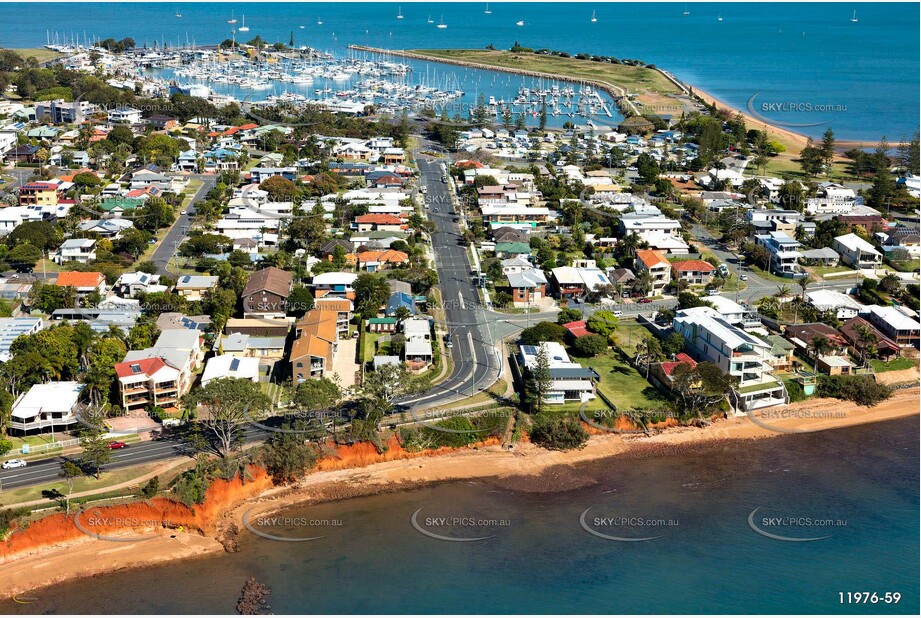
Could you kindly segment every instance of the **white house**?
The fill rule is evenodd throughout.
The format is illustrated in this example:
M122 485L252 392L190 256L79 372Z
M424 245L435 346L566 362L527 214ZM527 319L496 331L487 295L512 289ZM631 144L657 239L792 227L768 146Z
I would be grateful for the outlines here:
M142 111L128 106L120 106L108 111L107 117L109 125L132 125L141 123Z
M14 402L9 425L10 429L23 433L46 431L59 431L77 423L76 409L80 394L85 385L75 381L62 381L34 385Z
M96 241L92 239L67 239L59 248L53 256L53 260L59 264L72 261L85 264L96 259L96 254L94 249Z
M260 358L252 357L240 357L229 354L224 354L213 357L207 362L201 378L201 385L205 386L213 380L223 378L246 379L254 382L258 382Z
M866 307L848 295L834 290L820 289L806 292L806 297L812 306L821 311L832 311L838 319L846 320L857 316Z
M846 188L839 184L833 183L821 183L816 197L808 198L805 206L806 212L813 215L826 214L843 214L852 212L856 203L856 193L851 189Z
M844 235L834 238L832 247L841 257L842 262L856 269L874 269L878 267L882 264L882 254L876 250L874 246L854 233Z
M595 384L599 377L593 369L583 367L571 360L563 345L556 342L542 342L538 346L524 345L520 346L518 358L521 366L533 371L538 365L540 349L542 348L548 360L551 382L549 391L544 398L545 403L560 404L571 401L585 402L595 398Z

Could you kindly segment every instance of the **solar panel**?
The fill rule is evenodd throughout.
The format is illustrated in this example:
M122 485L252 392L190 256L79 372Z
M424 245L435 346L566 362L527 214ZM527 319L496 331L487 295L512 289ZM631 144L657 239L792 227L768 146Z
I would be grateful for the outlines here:
M184 283L188 283L191 279L191 277L189 276L183 276L182 278L182 282Z
M236 358L233 358L230 365L230 370L233 371L237 371L239 368L240 363L240 359Z
M131 364L130 368L133 374L136 374L141 372L141 366L138 364Z

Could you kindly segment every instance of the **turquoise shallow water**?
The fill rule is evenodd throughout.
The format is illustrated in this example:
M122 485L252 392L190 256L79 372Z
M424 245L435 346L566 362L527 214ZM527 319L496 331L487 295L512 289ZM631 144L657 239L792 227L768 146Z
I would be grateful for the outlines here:
M397 3L128 3L68 3L0 4L0 46L32 47L44 44L49 31L64 37L133 37L140 45L154 41L216 43L230 36L229 13L232 6L238 19L245 14L249 35L287 42L293 31L296 43L341 53L349 43L396 49L462 47L510 47L516 40L527 46L641 59L655 63L738 108L745 108L754 95L753 108L767 118L786 123L818 125L797 129L817 137L830 125L840 138L875 140L885 133L893 143L919 126L919 5L915 3L687 3L690 15L683 16L685 3L490 3L491 15L483 15L484 3L402 3L403 20L397 20ZM449 28L441 30L426 22L429 15L436 24L442 17ZM589 22L594 9L599 22ZM859 22L849 21L856 9Z
M425 489L368 497L288 511L281 522L251 521L256 528L280 537L325 537L309 542L278 542L244 532L240 552L89 579L37 591L33 605L2 604L0 613L231 613L243 582L252 575L272 588L271 609L277 613L916 613L918 609L918 419L914 418L861 427L750 443L727 443L654 458L608 460L544 474L538 479L451 483ZM840 591L901 592L899 605L841 605ZM749 513L758 508L755 524L759 529L791 538L829 537L815 542L781 542L757 534L748 524ZM588 533L580 523L580 515L590 507L584 523L598 533L631 538L660 537L646 542L611 541ZM417 511L416 522L423 531L456 538L492 537L475 543L437 540L415 529L410 520ZM771 523L774 517L796 518L782 526ZM616 525L603 519L631 518ZM581 488L554 492L556 486Z

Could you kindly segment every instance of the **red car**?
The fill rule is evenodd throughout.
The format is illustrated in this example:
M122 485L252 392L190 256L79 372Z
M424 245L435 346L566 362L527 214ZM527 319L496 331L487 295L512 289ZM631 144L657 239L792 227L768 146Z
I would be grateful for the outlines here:
M116 450L125 448L129 445L121 441L113 441L108 444L108 448L111 449Z
M643 298L638 301L639 304L644 304L652 302L650 299L646 298Z

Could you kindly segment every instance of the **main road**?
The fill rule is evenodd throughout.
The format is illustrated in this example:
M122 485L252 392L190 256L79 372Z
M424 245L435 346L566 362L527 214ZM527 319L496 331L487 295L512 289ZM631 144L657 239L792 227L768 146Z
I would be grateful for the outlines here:
M467 246L459 225L459 214L455 209L451 185L443 181L446 173L439 160L417 155L421 186L427 191L423 194L426 214L435 227L431 237L436 269L439 276L445 327L454 345L449 349L453 362L453 370L449 377L437 385L429 393L403 399L397 402L401 407L416 410L430 408L462 399L491 385L500 376L502 359L493 336L493 332L473 281Z

